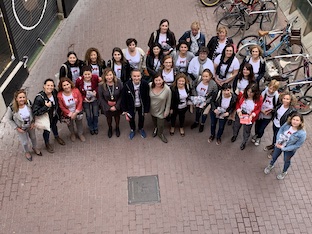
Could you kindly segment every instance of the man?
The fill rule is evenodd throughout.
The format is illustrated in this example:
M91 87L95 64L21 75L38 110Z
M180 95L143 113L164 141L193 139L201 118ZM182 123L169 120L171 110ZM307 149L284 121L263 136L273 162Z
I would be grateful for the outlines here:
M134 68L131 73L131 80L127 81L124 86L122 96L122 106L123 114L125 114L126 118L129 122L130 126L130 132L129 137L131 141L135 135L136 126L135 121L135 113L138 112L138 129L140 134L142 138L146 138L146 134L143 128L144 126L144 119L145 115L149 112L150 106L149 87L146 81L142 80L142 76L140 70Z

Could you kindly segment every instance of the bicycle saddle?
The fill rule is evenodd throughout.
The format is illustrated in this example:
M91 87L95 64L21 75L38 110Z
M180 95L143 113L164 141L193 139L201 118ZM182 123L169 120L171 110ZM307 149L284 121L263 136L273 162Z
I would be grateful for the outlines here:
M281 67L284 68L289 64L291 64L291 62L290 61L280 60L279 62Z
M269 34L270 31L265 31L259 30L258 33L259 36L262 37Z

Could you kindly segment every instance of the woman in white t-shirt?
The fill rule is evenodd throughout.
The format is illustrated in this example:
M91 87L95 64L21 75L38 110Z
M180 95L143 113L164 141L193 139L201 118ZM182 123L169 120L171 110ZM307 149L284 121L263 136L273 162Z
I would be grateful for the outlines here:
M31 103L27 100L26 91L21 89L14 93L13 103L8 107L5 118L10 124L17 132L19 139L24 151L26 159L29 161L32 161L32 156L29 149L28 144L30 138L33 150L38 156L42 156L41 151L37 148L37 144L35 130L35 123L31 107Z
M266 128L271 121L272 120L274 111L278 103L279 93L278 95L279 82L275 80L272 80L263 92L262 91L263 102L261 110L259 117L256 121L255 126L255 134L252 138L251 141L256 145L254 146L259 146L263 135Z
M287 174L287 171L291 163L291 158L295 155L296 151L300 148L306 139L306 132L303 128L304 124L303 116L297 112L292 114L284 125L282 125L277 134L277 141L274 148L273 157L270 163L264 170L264 174L269 174L274 167L276 161L283 151L284 155L284 163L283 170L277 175L277 179L281 180L284 179Z
M135 68L135 69L139 69L141 72L142 73L146 66L145 65L145 53L141 48L137 47L137 40L134 38L130 38L126 40L126 42L127 48L123 49L122 51L124 56L130 64L131 70Z
M289 92L288 91L283 93L282 93L279 98L279 103L275 109L274 111L273 120L273 125L272 123L273 129L273 135L272 144L269 145L264 148L264 151L268 151L273 150L276 142L277 132L278 132L280 127L286 122L288 118L292 113L296 111L295 106L294 108L296 101L297 101L295 96ZM273 151L272 151L268 154L268 158L271 158L272 156Z
M235 56L234 49L233 45L226 45L222 52L222 54L220 54L215 58L214 63L215 68L216 72L215 80L219 87L220 87L225 83L229 83L235 78L238 73L238 72L240 65L238 60Z
M170 88L175 79L175 73L173 61L172 57L170 55L166 55L163 59L162 64L162 72L161 70L162 76L166 84L167 84Z
M107 68L106 67L105 61L102 58L98 49L93 47L91 47L86 51L85 58L85 65L89 66L90 64L92 68L92 74L94 75L98 75L96 76L101 77L103 73L103 69Z
M243 68L242 72L238 74L237 78L237 82L238 83L234 82L233 87L233 89L237 95L241 92L245 92L244 91L248 84L257 82L255 80L255 79L253 71L253 67L248 63L246 63Z

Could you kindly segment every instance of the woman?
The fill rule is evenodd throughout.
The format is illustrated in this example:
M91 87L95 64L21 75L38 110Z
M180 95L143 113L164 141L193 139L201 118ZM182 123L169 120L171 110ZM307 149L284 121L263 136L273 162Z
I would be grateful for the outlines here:
M265 147L263 151L269 151L274 149L274 146L276 142L277 132L278 132L280 127L285 123L290 115L296 111L295 107L294 107L296 103L296 97L289 92L285 92L280 95L279 99L280 101L276 108L274 112L273 119L273 135L272 144ZM268 158L272 158L272 152L268 154Z
M65 145L65 144L64 140L60 138L58 132L57 123L61 118L60 110L58 101L57 96L57 90L56 92L54 81L51 79L45 79L43 87L43 91L39 92L36 96L32 108L34 116L40 116L46 113L48 113L50 122L50 127L52 131L57 142L61 145ZM47 151L50 153L54 153L54 149L49 140L50 136L50 131L49 131L45 129L43 132L43 137Z
M219 87L221 87L224 83L228 83L230 82L237 76L239 68L240 65L238 60L235 56L234 49L233 45L230 44L225 46L221 54L220 54L215 58L214 63L216 74L215 80Z
M207 47L209 51L208 58L211 58L209 59L213 60L220 54L221 54L226 45L231 44L233 44L233 40L232 39L227 37L227 28L223 26L220 26L217 30L217 36L212 37L209 42L208 41Z
M98 92L98 84L101 80L97 75L93 74L92 73L92 68L89 64L89 66L85 66L82 68L83 72L83 76L78 78L75 85L79 90L82 96L83 101L82 106L83 104L83 109L86 114L86 117L89 129L91 135L98 134L98 119L99 115Z
M85 142L85 138L83 134L83 114L82 110L83 110L82 104L83 100L82 96L79 90L75 87L73 82L67 77L63 77L60 81L58 88L59 91L57 96L58 98L60 108L62 112L62 122L66 123L71 134L70 138L73 143L76 139L75 130L75 124L77 130L78 138L83 142Z
M82 75L82 70L80 69L84 66L84 62L78 59L76 54L74 51L70 51L67 55L67 61L61 66L59 74L60 79L63 77L68 77L75 85L75 83L78 78L78 77Z
M187 101L190 94L190 90L187 77L184 73L178 73L174 82L171 88L172 95L171 102L171 106L170 110L171 116L171 122L170 135L174 135L175 129L175 125L177 116L179 116L179 128L180 134L183 138L185 135L184 127L185 117L186 111L188 110Z
M107 61L107 66L111 68L114 72L117 78L121 80L123 83L127 82L130 78L130 66L129 62L125 59L124 55L121 49L117 47L114 47L112 53L112 59Z
M252 65L255 78L258 84L259 84L259 82L263 77L265 73L265 61L262 56L263 54L263 52L260 46L258 45L255 45L251 46L249 50L250 50L251 56L246 56L241 64L240 69L241 72L243 68L246 63L248 63Z
M191 24L191 30L185 32L179 40L179 43L183 42L181 41L186 41L187 43L188 48L192 54L193 53L197 57L199 53L199 49L201 46L205 46L206 43L205 36L204 34L200 32L200 23L196 21Z
M175 72L174 68L173 61L172 57L170 55L166 55L163 59L162 64L162 71L161 69L162 76L166 84L167 84L170 88L173 83L175 79Z
M123 49L122 51L124 56L129 63L130 65L130 70L134 69L135 68L140 70L141 72L142 73L145 68L145 53L141 48L137 47L137 40L133 38L130 38L126 40L126 42L127 48Z
M204 125L206 121L208 112L204 110L214 101L216 97L218 92L218 88L214 80L213 81L213 76L212 72L208 69L205 69L202 73L201 79L195 84L194 94L193 98L191 97L193 103L196 107L196 109L195 122L191 125L191 129L198 127L200 119L201 117L201 122L199 128L199 132L203 132L204 128ZM194 102L194 98L198 98L196 97L201 97L202 102Z
M263 98L263 103L261 109L261 111L259 117L256 121L255 126L255 134L250 141L254 142L255 146L259 146L261 141L261 139L267 126L273 118L274 112L278 103L279 93L278 95L279 82L275 80L272 80L262 93L261 95Z
M263 100L258 85L254 83L250 83L246 88L243 93L240 93L237 99L236 106L236 112L235 121L233 127L233 136L231 139L232 143L236 141L239 131L243 124L243 140L240 146L240 149L243 150L245 149L253 124L257 119L260 113Z
M244 92L244 90L250 83L254 83L256 82L254 74L252 65L248 63L245 63L243 67L242 72L238 74L233 83L233 89L237 95L241 92Z
M32 156L29 149L28 144L30 138L32 144L32 148L37 156L42 156L41 151L37 148L37 144L35 132L35 124L31 107L31 102L27 98L25 90L21 89L14 93L14 99L12 104L8 107L5 118L9 121L10 125L16 130L18 135L25 154L25 156L28 161L32 161Z
M156 42L160 44L162 48L164 56L165 55L167 55L171 53L175 47L176 45L176 39L174 34L169 28L169 21L166 19L162 19L160 22L159 27L160 28L152 33L149 40L148 45L151 51L152 46L156 43Z
M177 47L172 53L173 63L175 67L176 72L182 72L186 74L187 74L188 68L188 66L191 60L195 57L193 53L187 50L189 49L188 45L186 41L181 41Z
M222 85L222 86L218 96L215 101L211 102L210 116L211 120L211 134L208 140L208 143L212 142L215 138L215 135L216 137L216 144L219 145L221 144L221 137L223 133L228 117L234 112L235 108L236 100L237 96L233 93L231 91L231 85L227 83L226 83ZM216 127L219 120L219 128L216 136Z
M149 84L150 88L149 94L151 103L150 106L150 111L154 125L153 137L157 136L165 143L169 142L168 141L166 137L165 137L163 133L164 129L164 119L168 116L170 111L171 97L171 92L170 88L166 84L163 78L161 73L157 73L153 78L152 82Z
M96 76L101 77L103 73L103 69L107 68L106 67L105 61L102 58L98 49L93 47L91 47L86 51L85 58L85 65L89 66L90 64L92 67L92 74L94 75L98 75Z
M99 98L101 106L102 109L106 117L108 126L108 137L111 138L113 133L112 124L113 118L114 116L116 126L115 133L116 131L116 136L119 137L120 135L120 130L119 125L120 121L121 109L122 90L123 86L121 81L116 77L112 69L107 67L104 71L102 79L103 79L99 86Z
M149 74L149 77L154 77L157 72L161 69L161 65L163 58L163 53L161 47L162 46L158 43L155 43L152 47L150 52L146 59L146 67Z
M286 123L282 125L277 134L277 141L274 148L273 157L270 163L264 170L264 174L269 174L272 169L274 168L274 164L283 151L284 155L284 163L283 170L277 175L277 179L281 180L284 179L287 174L287 171L291 163L291 159L295 154L297 150L301 147L304 142L306 138L306 132L303 127L304 127L304 123L303 116L299 113L293 113L288 119Z

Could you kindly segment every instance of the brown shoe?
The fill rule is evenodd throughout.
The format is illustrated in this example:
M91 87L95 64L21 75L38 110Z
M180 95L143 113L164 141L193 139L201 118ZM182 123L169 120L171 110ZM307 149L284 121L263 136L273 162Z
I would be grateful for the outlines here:
M82 135L78 135L79 139L83 142L87 141L86 140L84 136Z
M51 144L47 143L46 146L46 150L50 153L54 153L54 150Z
M71 134L70 138L72 142L75 142L76 138L75 134Z
M66 144L64 140L58 136L59 137L55 137L55 140L61 145L65 145Z

